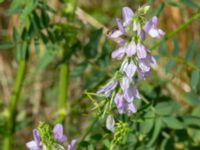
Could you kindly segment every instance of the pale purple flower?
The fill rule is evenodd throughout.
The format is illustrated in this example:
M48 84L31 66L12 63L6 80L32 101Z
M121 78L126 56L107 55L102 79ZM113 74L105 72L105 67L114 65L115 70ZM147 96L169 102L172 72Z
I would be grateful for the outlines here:
M121 94L117 93L114 100L118 111L120 115L121 114L125 113L125 103L126 103L123 98L123 94Z
M54 128L53 127L53 132L55 140L56 140L61 143L62 143L67 140L67 137L64 135L63 130L63 126L60 124L56 124Z
M120 69L121 74L122 73L125 72L125 71L127 68L129 64L128 59L125 59L122 63Z
M156 29L154 28L150 30L149 33L151 36L151 37L156 38L160 38L166 34L160 29Z
M152 64L156 65L157 63L156 64L156 60L153 56L152 57L149 53L146 58L142 59L138 59L138 65L139 67L137 68L137 72L140 80L141 79L143 80L147 78L145 77L147 77L151 74L151 70L150 65Z
M120 83L120 86L123 92L124 96L124 97L128 103L132 102L136 97L139 97L139 95L138 91L136 87L136 84L133 79L129 79L128 77L124 76L123 76ZM134 84L135 86L132 85Z
M144 45L140 44L137 44L137 56L139 59L146 58L147 54L147 49Z
M138 75L138 76L140 80L145 80L149 75L150 77L151 71L151 70L147 72L142 72L142 71L139 67L137 71Z
M112 52L112 58L114 59L118 59L119 60L124 56L126 49L126 48L122 46L123 47L120 47L116 50Z
M139 63L139 68L140 68L142 72L149 72L150 70L150 64L147 59L140 59L138 65Z
M125 76L123 76L120 83L120 86L123 91L123 92L127 91L127 90L129 87L129 82L130 82L129 78L128 78Z
M141 30L139 34L139 38L140 37L142 41L144 41L146 37L145 32L144 30Z
M148 54L146 59L150 62L149 63L156 65L157 65L157 62L155 58L149 54Z
M147 58L139 59L138 60L138 65L141 72L149 72L151 68L150 65L152 64L156 65L157 63L156 64L156 59L152 56L150 56L149 54L145 57Z
M121 36L122 35L124 34L119 30L115 30L110 36L110 38L117 38Z
M113 32L110 36L112 38L117 38L125 34L126 34L126 30L125 28L129 26L131 22L134 15L133 11L128 7L123 7L123 8L122 12L124 21L123 24L119 18L116 19L116 24L117 22L118 29Z
M106 84L103 88L96 92L99 94L102 94L100 93L107 95L105 96L109 96L110 91L111 91L116 88L117 84L117 81L113 80L112 80Z
M153 16L150 20L146 22L144 26L144 30L145 32L149 32L152 28L157 28L157 26L158 18L155 16Z
M133 41L129 43L126 49L126 53L128 57L129 57L133 56L136 52L137 46L134 41Z
M124 97L127 102L130 103L137 97L139 97L138 91L136 87L137 86L130 85L132 86L128 86L130 87L124 92Z
M116 21L118 29L113 32L110 36L110 38L117 38L121 36L126 33L126 31L123 26L121 21L118 17L116 20Z
M128 103L127 105L126 112L129 114L136 113L137 111L137 110L134 104L132 103Z
M77 141L75 139L73 140L72 140L70 144L68 146L68 150L74 150L75 149L75 145Z
M122 11L124 22L123 24L125 27L130 25L131 22L134 15L134 12L130 9L132 8L127 7L123 7Z
M147 22L146 23L144 27L144 31L148 33L149 33L150 36L154 38L160 38L164 35L166 34L162 31L162 30L157 28L157 22L158 20L156 16L153 16L155 17L151 17L153 18Z
M38 129L33 129L33 139L35 139L31 141L26 143L27 148L31 150L42 150L42 146L40 140L39 134L37 130Z
M127 41L123 39L118 40L115 42L117 42L119 46L124 46Z
M109 115L106 120L106 128L112 132L114 132L115 127L114 124L115 126L115 121L113 117L111 116L113 115Z
M137 111L136 108L132 102L130 103L127 102L124 98L123 94L121 94L117 93L115 97L115 100L114 100L119 114L125 114L125 113L129 115L136 112Z
M120 86L122 90L122 94L118 93L116 94L114 99L117 109L120 114L130 114L136 112L136 109L133 103L134 99L139 97L139 93L137 89L137 83L139 80L143 80L151 74L151 64L156 65L156 59L150 55L150 51L145 47L144 42L146 38L147 32L151 37L156 38L160 38L165 34L162 30L157 28L157 24L158 20L154 15L150 20L143 24L143 20L140 19L140 17L144 17L151 6L145 5L139 8L135 14L129 7L123 7L122 13L123 15L123 22L117 17L116 21L118 28L116 31L111 34L111 38L117 38L121 36L123 37L118 44L119 47L112 53L112 58L120 60L125 57L121 65L119 72L119 76L115 79L118 80L121 74L122 76L120 83ZM111 91L117 86L117 82L115 85L112 80L112 82L108 84L102 89L97 93L103 93L109 95ZM138 74L135 76L136 72Z
M131 59L131 61L127 67L126 69L125 67L125 72L128 78L131 79L134 75L137 69L137 68L133 61Z
M117 17L116 21L118 28L118 29L113 32L110 36L112 38L117 38L125 34L126 32L126 31L122 24L120 19L118 18Z
M116 18L116 22L119 30L124 34L126 33L126 31L122 24L121 20L119 19L121 18Z
M132 42L131 42L127 45L122 45L124 46L120 45L122 46L120 47L114 51L112 53L112 58L115 59L119 60L122 59L125 54L127 54L128 58L129 57L133 56L136 52L137 50L137 46L133 40Z

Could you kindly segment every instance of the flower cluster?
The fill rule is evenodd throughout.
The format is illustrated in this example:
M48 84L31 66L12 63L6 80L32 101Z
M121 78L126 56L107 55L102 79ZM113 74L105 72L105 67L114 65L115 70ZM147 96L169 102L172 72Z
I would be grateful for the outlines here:
M37 129L33 129L33 140L29 142L26 143L27 148L31 150L42 150L51 149L60 150L64 150L64 147L62 145L63 142L67 141L67 138L65 134L64 136L63 129L63 128L61 124L57 124L53 129L53 131L49 131L49 126L45 124L42 123L42 124L37 131ZM68 150L74 150L75 144L76 144L76 140L75 139L71 141L71 142L68 146ZM50 146L47 145L49 144Z
M137 84L139 80L144 80L150 75L151 71L151 64L156 64L156 61L144 43L148 35L153 38L161 38L165 34L162 30L157 28L157 24L158 20L156 16L152 17L150 20L146 21L145 16L149 10L149 6L145 5L137 10L135 13L128 7L124 7L122 11L123 17L123 22L118 18L116 19L117 27L118 29L113 32L110 36L110 38L116 38L120 39L118 43L118 48L112 52L112 59L123 60L121 66L116 75L101 89L97 93L105 94L108 98L115 89L115 93L116 92L114 100L117 109L119 114L131 114L136 112L137 110L133 103L134 99L140 96L137 89ZM120 86L120 88L116 87Z

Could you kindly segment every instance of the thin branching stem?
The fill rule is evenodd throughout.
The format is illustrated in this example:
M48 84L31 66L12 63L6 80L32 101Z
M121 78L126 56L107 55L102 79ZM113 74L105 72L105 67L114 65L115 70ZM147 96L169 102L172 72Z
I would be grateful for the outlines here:
M22 86L22 84L24 80L26 65L26 60L22 59L23 60L20 60L18 68L16 77L12 90L11 96L9 102L7 111L6 126L6 134L3 145L3 150L9 150L13 147L10 146L12 146L14 129L16 121L16 111L19 100L20 93Z

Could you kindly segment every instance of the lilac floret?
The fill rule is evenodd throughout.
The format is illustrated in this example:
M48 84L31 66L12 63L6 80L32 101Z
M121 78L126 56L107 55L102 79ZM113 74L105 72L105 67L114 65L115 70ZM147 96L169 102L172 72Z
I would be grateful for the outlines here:
M132 86L128 86L130 87L124 92L124 97L127 102L130 103L137 97L138 97L138 91L136 87L131 85Z
M116 50L112 52L112 58L114 59L118 59L119 60L124 56L126 48L125 47L121 47Z
M106 84L103 88L96 92L99 94L106 94L104 95L109 96L110 91L114 90L115 89L117 85L117 81L113 80L112 80Z
M68 146L68 150L74 150L75 149L75 145L77 141L75 139L73 140L72 140L70 144Z
M126 51L127 56L129 57L133 56L136 52L137 47L134 41L130 42L132 43L129 43L125 51Z
M125 76L123 76L120 83L120 86L123 91L123 92L127 91L128 87L129 89L129 85L130 81L129 78L128 78Z
M136 108L132 102L130 103L129 103L124 99L124 95L119 93L117 93L115 97L115 100L114 100L119 114L124 114L126 113L130 115L131 114L136 112L137 111Z
M160 38L166 34L162 31L162 30L157 28L157 20L158 20L156 16L153 16L155 17L151 17L153 18L147 22L146 23L144 27L144 31L148 33L149 33L150 36L154 38Z
M140 44L137 44L137 56L139 59L146 58L147 54L147 49L144 45Z
M58 142L62 143L67 140L67 138L65 134L64 136L63 129L63 128L61 124L59 124L55 125L55 127L53 128L53 132L55 140L59 141Z
M42 146L40 141L39 132L38 133L37 129L33 129L33 139L35 139L31 141L26 143L27 148L31 150L42 150Z
M124 21L123 25L125 26L129 26L134 15L134 12L128 7L123 7L122 12Z
M125 70L125 72L128 78L131 79L132 79L132 78L134 75L137 69L137 68L133 61L131 61Z

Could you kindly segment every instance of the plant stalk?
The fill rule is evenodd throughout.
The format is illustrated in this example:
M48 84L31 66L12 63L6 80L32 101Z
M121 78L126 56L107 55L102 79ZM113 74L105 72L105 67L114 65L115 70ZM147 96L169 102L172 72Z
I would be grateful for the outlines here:
M15 129L16 117L16 113L17 105L18 103L21 90L24 77L26 68L26 60L23 59L19 61L19 64L15 81L13 86L11 95L8 106L7 111L8 114L6 120L6 134L4 140L3 146L3 150L10 150L12 145L13 139L13 134Z
M62 55L63 61L61 65L60 65L59 82L59 86L58 99L59 103L58 108L58 118L56 122L64 124L63 125L64 127L65 121L65 116L66 116L69 111L70 113L70 107L69 102L67 105L67 101L68 93L67 95L68 89L68 83L69 71L68 62L70 62L66 60L65 56L68 55L66 49L63 49L62 51ZM72 6L69 6L73 8L70 13L71 15L68 19L71 21L73 21L75 16L75 11L77 6L78 0L70 0L72 1L65 3L70 5ZM67 107L67 113L65 109L65 108ZM69 56L68 60L70 58Z
M58 122L60 122L64 124L64 122L66 114L65 108L66 106L67 99L68 93L67 95L68 87L68 64L65 62L63 62L60 66L59 84L59 91L58 96L59 94L58 101L59 101L58 104Z

